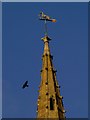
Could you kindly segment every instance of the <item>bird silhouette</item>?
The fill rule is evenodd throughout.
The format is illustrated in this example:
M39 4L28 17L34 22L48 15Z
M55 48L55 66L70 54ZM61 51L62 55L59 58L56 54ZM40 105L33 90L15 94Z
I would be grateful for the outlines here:
M23 85L22 87L23 89L29 86L28 83L28 81L26 81Z

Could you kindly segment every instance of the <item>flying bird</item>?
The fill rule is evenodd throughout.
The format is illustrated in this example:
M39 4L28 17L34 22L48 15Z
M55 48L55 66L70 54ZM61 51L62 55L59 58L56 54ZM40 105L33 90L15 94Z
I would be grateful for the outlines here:
M22 87L23 89L29 86L28 83L28 81L26 81L23 85Z

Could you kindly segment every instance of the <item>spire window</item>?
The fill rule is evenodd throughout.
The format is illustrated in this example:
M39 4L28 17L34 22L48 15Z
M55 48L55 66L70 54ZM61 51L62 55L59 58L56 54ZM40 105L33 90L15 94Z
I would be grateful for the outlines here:
M53 97L50 97L50 110L54 110L54 101Z

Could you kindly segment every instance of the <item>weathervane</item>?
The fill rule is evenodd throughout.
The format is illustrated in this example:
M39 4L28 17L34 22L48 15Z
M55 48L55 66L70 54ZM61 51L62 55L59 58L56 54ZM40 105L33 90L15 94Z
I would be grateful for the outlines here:
M56 22L56 19L54 19L50 18L47 14L46 16L43 12L40 12L39 17L40 20L44 20L45 24L45 36L48 36L47 27L47 21Z

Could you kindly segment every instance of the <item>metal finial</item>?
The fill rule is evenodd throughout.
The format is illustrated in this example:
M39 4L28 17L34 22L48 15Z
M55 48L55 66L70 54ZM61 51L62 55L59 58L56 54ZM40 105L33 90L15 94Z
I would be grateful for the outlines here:
M45 24L45 36L48 36L47 27L47 21L56 22L56 19L52 19L47 15L46 15L41 11L39 15L39 19L42 20L44 20Z

